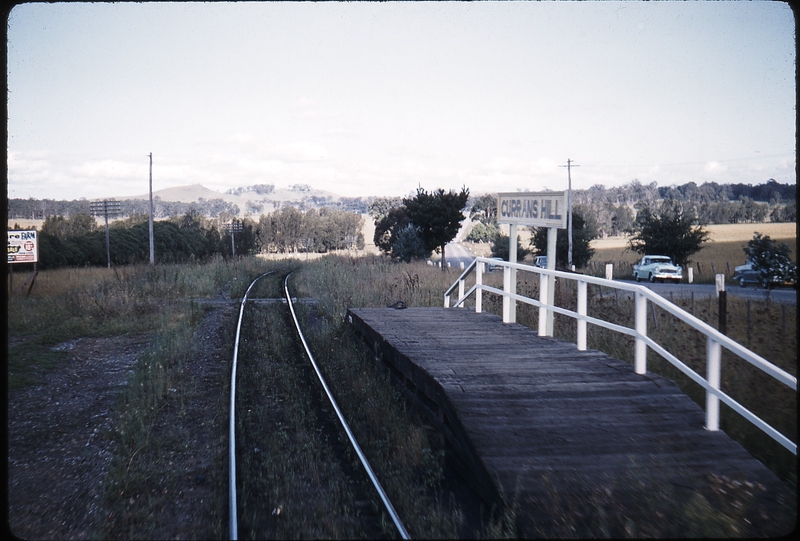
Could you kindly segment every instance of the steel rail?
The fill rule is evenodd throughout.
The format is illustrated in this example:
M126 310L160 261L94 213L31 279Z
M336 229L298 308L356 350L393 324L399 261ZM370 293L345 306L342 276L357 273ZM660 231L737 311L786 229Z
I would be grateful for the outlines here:
M293 307L293 302L289 293L288 282L291 273L285 278L284 288L287 301L294 324L308 357L327 396L335 411L337 416L361 462L393 521L398 531L403 539L411 539L392 504L362 451L329 388L312 354L303 334Z
M255 284L259 279L267 275L274 273L276 271L269 271L255 278L246 291L242 299L236 331L231 376L229 442L229 501L230 539L234 541L238 539L237 499L236 498L236 472L235 449L235 412L236 378L239 340L244 309L248 295Z

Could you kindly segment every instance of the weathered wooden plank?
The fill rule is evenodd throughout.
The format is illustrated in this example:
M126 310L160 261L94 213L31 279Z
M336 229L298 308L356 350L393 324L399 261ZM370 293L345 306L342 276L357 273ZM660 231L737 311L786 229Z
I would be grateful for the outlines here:
M708 473L746 478L797 499L772 473L723 432L706 432L703 410L669 380L654 374L637 375L630 364L596 351L578 351L574 344L538 335L525 326L503 324L498 316L457 309L409 308L404 310L382 309L349 309L348 319L403 386L403 392L445 436L477 491L486 497L520 489L522 498L546 493L544 477L557 484L581 486L601 482L609 475L640 475L687 487L701 484Z

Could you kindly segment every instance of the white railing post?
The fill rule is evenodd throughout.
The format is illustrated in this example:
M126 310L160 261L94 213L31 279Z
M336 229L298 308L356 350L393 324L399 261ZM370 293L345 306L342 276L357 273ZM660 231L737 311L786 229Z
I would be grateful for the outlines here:
M509 255L508 259L509 263L517 263L517 247L518 229L517 224L510 224L509 229ZM515 295L517 292L517 268L509 268L510 273L509 286L506 290L509 293ZM508 323L516 323L516 311L517 303L515 299L509 297L509 314Z
M548 277L542 273L539 273L540 279L540 296L539 301L543 304L539 307L538 330L538 336L547 336L547 310L544 305L547 303L548 289Z
M587 316L587 282L578 279L577 284L577 312L579 316ZM577 323L577 349L584 352L587 348L587 321L578 318Z
M444 298L444 308L449 308L450 306L450 295L445 295Z
M458 299L460 300L464 298L465 280L460 278L459 282L458 295ZM465 306L465 302L461 302L458 306L460 308L464 308Z
M693 269L691 266L687 265L687 271L688 275L687 280L689 284L692 284L693 282Z
M547 232L547 256L548 260L547 267L548 270L555 270L556 266L556 258L557 228L553 227L548 227ZM547 301L548 306L555 306L555 276L552 275L548 276ZM554 316L555 312L551 309L547 310L546 327L546 336L554 337Z
M605 279L609 280L613 280L613 264L606 264L605 269Z
M512 314L513 310L512 299L508 296L511 291L511 268L507 266L503 266L504 276L504 291L505 295L503 297L503 323L513 323Z
M484 262L478 260L476 267L476 275L475 282L477 287L475 293L475 309L476 313L481 313L482 309L482 290L480 287L482 284L482 278L484 270Z
M711 337L707 337L707 380L710 387L716 389L720 389L721 363L721 344L715 341ZM719 398L707 390L706 393L706 429L710 431L719 431Z
M643 338L647 336L647 298L641 293L638 290L635 295L635 328L636 332L635 345L635 373L642 375L646 373L646 365L647 345Z

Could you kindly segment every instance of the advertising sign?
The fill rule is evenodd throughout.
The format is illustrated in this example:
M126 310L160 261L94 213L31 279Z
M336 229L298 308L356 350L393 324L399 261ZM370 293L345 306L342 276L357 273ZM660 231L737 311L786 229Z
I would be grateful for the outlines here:
M563 192L528 192L502 193L498 194L498 223L505 224L514 224L537 227L558 228L563 229L567 227L567 191Z
M33 263L38 261L38 251L37 232L34 230L27 230L23 231L8 231L8 263Z

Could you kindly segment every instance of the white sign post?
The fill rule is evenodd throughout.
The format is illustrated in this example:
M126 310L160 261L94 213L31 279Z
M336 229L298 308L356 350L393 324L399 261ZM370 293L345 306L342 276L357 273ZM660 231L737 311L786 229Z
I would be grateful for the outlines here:
M509 241L509 262L517 263L517 226L548 227L547 245L547 269L555 270L557 229L567 228L567 218L566 205L568 194L564 192L522 192L498 194L498 224L510 224ZM553 310L540 310L539 335L553 336ZM506 296L503 302L503 323L514 323L516 319L516 301ZM516 269L507 269L504 279L504 291L508 294L516 294ZM554 301L555 280L553 276L548 276L546 282L546 298L539 299L552 306ZM545 318L545 325L541 320L543 314Z

